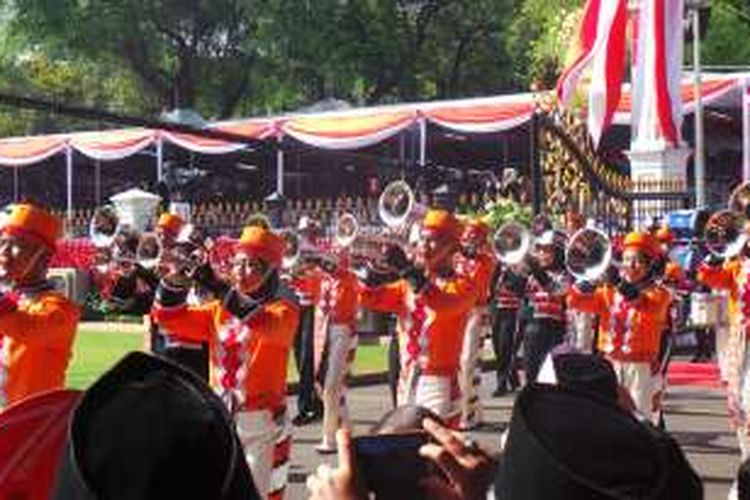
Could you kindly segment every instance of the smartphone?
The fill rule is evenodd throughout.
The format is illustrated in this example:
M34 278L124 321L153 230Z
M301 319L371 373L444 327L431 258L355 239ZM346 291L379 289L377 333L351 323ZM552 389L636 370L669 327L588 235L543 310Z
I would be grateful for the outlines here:
M418 451L420 447L428 442L428 435L422 431L413 433L373 435L354 437L353 442L357 469L366 489L370 492L374 493L376 498L421 498L419 481L428 474L431 468L428 462L419 455Z

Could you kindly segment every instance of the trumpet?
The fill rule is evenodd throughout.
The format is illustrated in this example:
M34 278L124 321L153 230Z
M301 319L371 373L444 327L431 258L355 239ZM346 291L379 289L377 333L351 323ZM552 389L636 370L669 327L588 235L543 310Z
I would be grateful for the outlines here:
M209 257L214 243L212 239L208 237L196 226L190 223L184 225L178 233L173 244L168 249L161 246L158 248L154 247L151 256L153 265L161 264L172 267L172 269L184 272L191 274L196 268L209 262Z
M211 243L210 239L205 239L194 224L185 224L176 237L174 245L167 250L163 246L161 237L155 232L146 232L140 233L127 224L123 224L115 208L111 206L104 206L96 210L89 224L89 237L99 252L97 267L100 271L105 271L111 263L121 264L125 267L136 264L147 269L152 269L162 264L176 265L182 267L193 267L187 264L196 257L187 255L199 250L206 254L201 261L205 263Z
M571 236L565 250L565 263L569 273L577 279L593 282L599 280L606 272L612 262L612 244L608 236L600 230L591 227L587 227L579 230Z
M704 239L708 250L713 254L721 258L730 258L738 256L748 241L747 225L748 221L748 210L750 206L750 182L744 182L734 189L729 198L727 209L721 210L711 215L704 229Z
M384 228L376 228L364 234L360 230L353 253L355 258L358 262L369 261L374 262L377 269L386 270L388 266L382 263L384 246L393 245L403 248L409 254L409 249L415 247L419 240L421 231L421 223L427 211L427 207L417 202L415 194L406 181L398 180L386 185L378 200L378 216L385 226Z
M520 223L513 221L509 221L502 224L493 235L492 242L493 247L498 260L504 264L511 266L520 264L525 258L531 248L532 240L531 235L528 229Z
M154 268L162 253L161 242L155 233L139 233L129 225L123 224L117 210L111 204L96 209L89 223L89 238L99 252L99 261L96 267L102 272L112 263L120 264L126 267L133 264L138 264L145 268Z
M301 259L323 256L323 252L317 248L305 248L295 231L285 231L282 235L286 241L286 246L285 253L282 260L282 268L289 269L295 267ZM348 248L354 243L360 233L359 224L355 216L350 213L345 213L338 217L334 225L334 241L339 248Z

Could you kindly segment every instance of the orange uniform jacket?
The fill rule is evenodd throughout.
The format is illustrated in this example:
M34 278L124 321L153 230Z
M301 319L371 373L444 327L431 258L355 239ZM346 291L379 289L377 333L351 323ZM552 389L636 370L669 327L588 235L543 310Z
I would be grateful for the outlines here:
M66 371L71 357L72 347L80 314L79 308L65 297L50 290L22 295L17 299L6 296L0 300L0 407L36 393L57 389L64 387Z
M457 268L459 273L472 281L477 290L477 306L485 306L489 304L491 296L491 282L496 266L496 260L493 254L486 252L481 252L474 258L467 258L462 256L459 261Z
M279 297L257 307L245 318L240 319L229 313L218 300L198 306L179 305L174 307L165 307L157 303L153 312L154 319L168 330L179 331L181 338L189 338L197 341L208 340L213 359L211 383L223 397L231 397L238 410L276 409L284 404L287 386L287 366L289 353L299 321L299 307L287 298Z
M605 352L608 344L613 346L615 350L608 354L613 360L635 362L652 362L657 359L660 347L661 335L668 323L671 298L670 292L661 285L653 285L642 291L638 297L631 302L624 299L612 285L602 285L592 294L583 294L574 287L569 288L568 303L570 307L599 315L599 348Z
M329 321L333 324L355 325L359 302L359 282L353 272L348 268L339 266L333 274L325 273L321 282L321 289L319 305L319 309L323 312L329 315Z
M376 287L363 287L360 298L362 306L378 311L395 313L398 317L399 333L402 344L406 346L406 355L418 361L423 374L447 376L454 375L458 370L464 332L468 314L477 301L477 289L469 279L459 276L447 279L441 278L430 278L429 283L418 293L414 292L408 282L404 279Z
M733 323L737 324L750 318L750 260L745 259L741 260L736 258L727 261L721 266L711 266L703 263L698 267L697 280L711 288L723 289L729 291L728 313ZM742 293L743 288L748 292Z

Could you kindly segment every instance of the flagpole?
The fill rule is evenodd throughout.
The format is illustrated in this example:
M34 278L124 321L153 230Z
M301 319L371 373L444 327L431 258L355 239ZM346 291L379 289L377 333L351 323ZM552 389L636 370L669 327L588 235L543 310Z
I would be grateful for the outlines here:
M743 83L742 92L742 114L743 120L742 133L743 155L743 182L750 181L750 96L748 92L750 89L750 79L746 79Z

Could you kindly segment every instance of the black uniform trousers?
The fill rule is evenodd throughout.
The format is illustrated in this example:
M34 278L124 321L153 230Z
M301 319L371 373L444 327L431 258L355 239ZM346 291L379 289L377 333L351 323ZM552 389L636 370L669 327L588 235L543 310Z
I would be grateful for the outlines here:
M496 310L494 316L492 324L492 340L493 348L497 362L496 377L496 382L498 391L505 391L514 389L518 385L515 373L515 354L517 349L518 325L519 321L518 308L504 308Z
M302 305L298 329L294 343L294 354L299 380L299 387L297 397L298 415L322 415L323 407L322 402L315 388L314 351L314 305Z
M565 322L549 318L533 318L525 325L523 357L526 374L526 384L535 381L546 356L554 347L563 342L565 334Z

